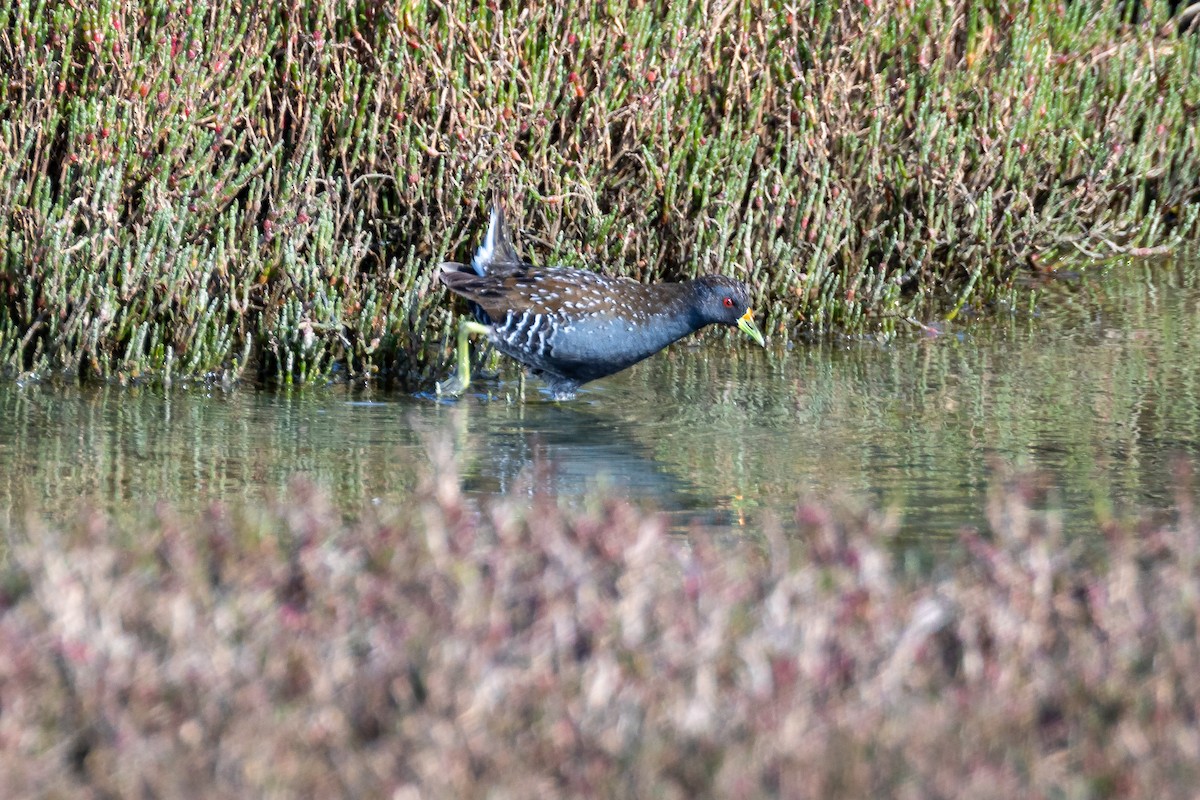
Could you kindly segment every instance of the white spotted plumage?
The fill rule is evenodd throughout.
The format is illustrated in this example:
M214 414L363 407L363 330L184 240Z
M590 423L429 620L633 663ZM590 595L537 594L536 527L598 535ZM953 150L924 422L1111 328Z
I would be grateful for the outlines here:
M647 285L625 278L615 278L584 270L560 267L538 268L521 261L508 235L502 212L498 207L492 210L488 231L470 266L448 262L438 271L442 283L471 302L471 307L496 349L522 363L546 380L555 399L569 399L580 384L622 370L707 324L718 323L744 328L749 301L744 283L714 275L687 282Z

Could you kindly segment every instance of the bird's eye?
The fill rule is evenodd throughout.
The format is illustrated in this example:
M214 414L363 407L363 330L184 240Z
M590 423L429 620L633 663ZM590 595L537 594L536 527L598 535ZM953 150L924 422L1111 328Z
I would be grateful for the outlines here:
M733 299L730 297L725 297L723 301L723 305L727 308L732 308L734 305Z

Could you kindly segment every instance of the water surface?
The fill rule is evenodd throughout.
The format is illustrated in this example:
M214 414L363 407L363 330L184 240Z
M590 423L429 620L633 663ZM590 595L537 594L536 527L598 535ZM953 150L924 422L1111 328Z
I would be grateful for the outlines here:
M428 438L449 438L468 492L478 497L527 492L542 484L581 504L603 488L667 513L680 530L697 525L752 532L768 513L789 525L797 499L836 495L900 511L905 541L943 541L966 525L979 525L993 462L1043 469L1069 532L1094 536L1096 518L1169 507L1173 458L1200 452L1200 409L1197 405L1197 349L1200 345L1200 292L1194 263L1122 261L1075 280L1052 282L1040 292L1036 308L960 322L934 333L916 326L891 341L841 340L764 351L709 335L675 347L626 372L585 387L576 401L558 405L541 399L534 379L522 387L511 370L458 403L343 387L284 392L198 388L163 389L0 384L0 523L31 509L61 515L86 502L121 511L151 508L158 499L197 509L215 500L252 502L282 492L291 476L301 472L326 487L348 513L368 502L403 499L423 473Z

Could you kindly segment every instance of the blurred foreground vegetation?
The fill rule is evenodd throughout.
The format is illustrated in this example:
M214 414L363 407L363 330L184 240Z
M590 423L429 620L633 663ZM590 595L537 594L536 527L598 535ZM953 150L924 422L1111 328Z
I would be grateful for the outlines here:
M724 270L752 281L765 330L778 339L812 331L888 329L899 320L1011 300L1015 274L1065 255L1092 257L1170 247L1198 230L1200 37L1177 34L1164 6L1122 2L887 0L857 3L529 4L183 2L179 0L44 1L0 6L0 369L11 375L69 374L105 380L186 377L296 381L380 377L418 388L443 372L452 303L431 283L433 262L468 257L481 233L493 192L509 198L524 252L535 260L584 264L650 281Z
M1200 605L1195 601L1200 531L1189 470L1181 468L1173 514L1135 526L1107 525L1102 554L1063 538L1037 477L998 479L987 507L988 532L964 532L960 556L935 581L916 586L896 578L889 564L890 521L871 513L806 504L794 510L801 537L786 540L769 521L756 539L717 543L700 532L685 539L666 534L661 520L612 501L585 515L563 512L549 494L474 507L465 502L447 448L432 448L439 468L406 503L372 506L350 523L304 483L272 503L181 515L165 505L135 523L84 511L71 523L3 531L13 545L0 577L0 767L8 797L566 797L1189 797L1200 777L1194 709L1200 704Z

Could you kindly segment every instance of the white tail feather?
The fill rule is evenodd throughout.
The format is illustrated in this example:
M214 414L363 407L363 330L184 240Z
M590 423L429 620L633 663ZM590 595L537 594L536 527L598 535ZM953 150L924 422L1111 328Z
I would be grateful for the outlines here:
M503 235L501 230L503 223L498 205L493 205L490 215L489 227L484 241L477 251L472 261L472 266L477 274L482 275L486 274L488 265L492 263L495 257L498 238Z

